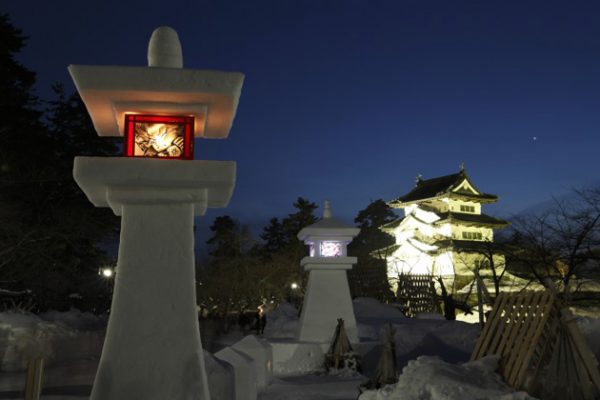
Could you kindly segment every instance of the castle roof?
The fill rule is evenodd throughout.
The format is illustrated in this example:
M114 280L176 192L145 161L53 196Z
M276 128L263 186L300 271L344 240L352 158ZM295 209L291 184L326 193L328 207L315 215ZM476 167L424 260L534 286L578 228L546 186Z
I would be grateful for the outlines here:
M405 218L406 217L400 217L380 226L379 225L379 229L385 232L392 233L394 229L398 227L400 224Z
M403 207L409 204L428 199L433 199L441 197L461 197L472 201L489 203L497 201L497 196L479 191L473 184L463 168L458 173L425 180L418 178L416 185L410 192L391 201L388 204L393 207Z
M441 218L433 223L438 224L455 221L469 225L479 225L500 227L504 227L509 224L507 221L484 214L472 214L456 212L447 212L443 213L436 213Z
M438 248L437 252L438 251L446 249L454 250L459 252L476 253L486 253L490 250L490 246L494 246L494 242L479 241L471 240L446 239L435 242L435 244Z

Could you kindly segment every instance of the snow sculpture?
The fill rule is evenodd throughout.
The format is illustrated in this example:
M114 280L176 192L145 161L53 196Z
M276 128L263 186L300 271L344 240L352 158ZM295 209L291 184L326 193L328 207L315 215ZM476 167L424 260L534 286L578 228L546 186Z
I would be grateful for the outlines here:
M244 354L253 359L256 364L257 386L259 390L266 388L269 384L272 378L273 356L271 345L266 341L259 338L253 335L248 335L230 347Z
M346 273L357 261L356 257L348 257L346 250L347 244L359 233L359 229L348 225L332 217L330 204L326 200L324 208L323 218L314 224L304 228L298 233L298 238L310 246L310 256L302 258L301 265L310 273L296 338L300 341L326 343L330 342L339 318L343 319L350 342L358 343L357 327Z
M215 357L228 363L233 367L234 371L235 389L235 400L256 400L257 396L257 366L256 361L249 356L241 352L230 347L227 347L214 354Z
M91 157L75 157L74 178L92 203L98 207L110 207L116 215L121 216L121 235L112 307L102 354L91 396L91 400L118 399L210 399L199 331L195 298L193 218L204 214L208 207L226 207L233 190L236 170L235 162L133 157L113 158ZM235 114L243 80L243 74L200 70L182 69L181 48L176 32L169 27L160 27L153 33L149 47L149 67L91 66L70 65L69 71L100 136L122 136L127 115L150 115L193 118L192 134L197 137L226 138Z
M204 352L204 359L211 397L214 399L225 400L235 400L235 372L233 366L225 361L218 359L206 350Z

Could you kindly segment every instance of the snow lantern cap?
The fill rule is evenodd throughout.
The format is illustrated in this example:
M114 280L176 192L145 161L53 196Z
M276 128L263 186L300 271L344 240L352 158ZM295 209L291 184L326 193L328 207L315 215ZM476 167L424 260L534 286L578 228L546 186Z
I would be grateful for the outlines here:
M168 26L161 26L154 30L149 41L147 54L148 64L149 67L182 68L183 64L182 47L177 32L172 28Z
M338 219L332 217L332 214L330 201L326 200L324 201L323 218L315 223L304 228L297 235L298 239L302 241L329 240L338 240L350 242L361 230Z

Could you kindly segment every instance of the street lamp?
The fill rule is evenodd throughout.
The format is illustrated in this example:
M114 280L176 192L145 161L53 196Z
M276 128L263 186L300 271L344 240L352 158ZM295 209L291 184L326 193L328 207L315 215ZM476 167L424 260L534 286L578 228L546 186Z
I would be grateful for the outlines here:
M115 270L111 267L103 267L101 268L100 268L98 273L105 278L112 278L114 274Z

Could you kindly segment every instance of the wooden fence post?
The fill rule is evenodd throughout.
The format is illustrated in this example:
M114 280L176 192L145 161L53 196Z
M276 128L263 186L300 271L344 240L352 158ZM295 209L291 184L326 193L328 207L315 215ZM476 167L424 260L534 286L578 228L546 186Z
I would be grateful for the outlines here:
M25 394L25 400L39 400L41 394L43 378L43 369L44 367L42 358L36 358L38 359L28 361Z

